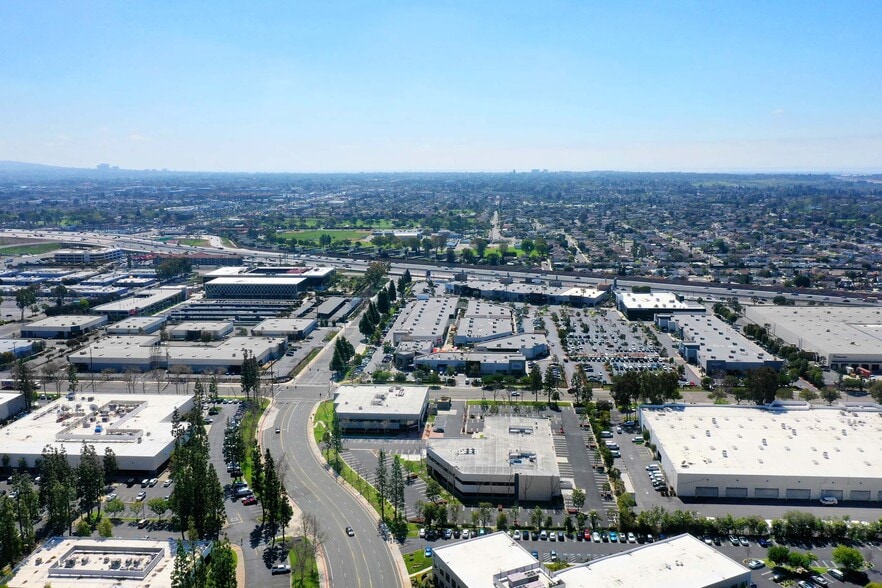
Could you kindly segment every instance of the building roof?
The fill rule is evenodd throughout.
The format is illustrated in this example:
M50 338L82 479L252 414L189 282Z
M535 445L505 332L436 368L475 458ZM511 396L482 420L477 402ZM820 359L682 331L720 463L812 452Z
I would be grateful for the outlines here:
M479 300L469 300L467 307L463 316L466 317L507 319L511 319L511 309L507 306Z
M520 568L541 569L541 566L523 546L516 542L504 532L500 531L453 544L440 546L434 549L433 557L443 562L460 580L463 586L470 588L494 588L493 579L494 575Z
M882 435L882 407L873 404L820 407L801 403L773 404L771 408L733 405L667 405L663 407L641 407L641 419L652 429L653 437L666 454L677 471L694 475L736 474L813 477L817 476L878 478L882 469L882 448L877 441Z
M656 587L703 588L707 586L726 585L724 581L750 575L750 570L689 534L684 534L672 538L640 546L563 570L555 574L555 578L563 580L568 588L584 588L607 587L636 588L651 585Z
M167 319L162 316L144 316L142 317L129 317L113 324L108 327L108 333L115 330L122 331L137 331L140 329L147 329L161 326Z
M560 476L549 419L509 416L491 416L484 419L483 438L434 439L429 441L427 448L462 473L491 475L510 474L545 475Z
M369 419L377 417L391 416L416 418L421 415L428 401L428 387L420 386L404 386L368 385L366 386L341 386L335 391L334 400L338 415L350 418Z
M779 360L776 356L766 351L726 323L715 316L704 313L684 313L675 315L671 319L683 333L683 342L695 342L700 345L702 357L708 360L722 360L730 362L750 362Z
M394 332L405 333L418 338L439 337L443 334L456 310L457 298L447 297L433 297L428 299L414 301L409 307L409 311L400 317L397 324L394 328Z
M103 455L105 447L111 447L123 465L127 456L152 457L164 450L173 441L171 420L174 410L192 404L192 397L170 394L122 394L90 393L71 401L61 398L50 403L9 424L4 430L4 451L11 454L40 454L45 446L65 447L70 456L79 456L83 440L95 446L99 455ZM108 421L102 422L101 418L90 420L90 415L108 410ZM110 409L111 405L118 407L119 411ZM102 431L94 432L99 424Z
M823 355L866 356L882 357L882 309L875 307L789 306L749 306L746 311L747 317L760 325L767 324L773 325L769 332L783 339L802 348L819 352Z
M462 317L457 324L457 328L456 337L480 340L484 339L501 337L509 335L513 333L513 328L511 318L493 318L471 317Z
M48 317L28 324L23 328L27 330L34 329L59 329L77 327L87 327L99 325L106 321L105 316L85 315L56 315L58 316Z
M8 587L13 588L24 588L50 585L56 588L117 588L123 586L149 586L153 588L171 588L173 565L178 543L173 539L165 540L55 537L48 540L31 554L18 568ZM74 560L72 565L67 564L67 560ZM199 545L203 550L207 545Z
M169 328L170 333L179 332L202 331L222 331L230 329L233 327L233 323L228 321L189 321L180 323Z
M520 350L527 349L532 349L540 345L547 345L547 339L544 334L532 333L523 333L514 335L480 343L475 346L476 349L483 350L490 352L506 351L514 349Z
M103 338L99 341L70 355L71 360L80 360L76 363L88 361L101 364L109 362L138 364L148 361L153 354L159 354L163 357L168 357L169 365L188 365L210 363L220 366L241 364L243 348L261 359L269 352L278 348L285 340L267 337L232 337L216 344L169 344L157 348L156 343L161 339L157 336L133 336L117 335Z
M161 288L143 290L128 298L97 306L93 310L99 313L122 312L127 312L136 310L160 303L180 295L184 288L180 287L163 287Z
M268 285L293 286L297 286L305 282L305 278L300 276L273 276L269 277L257 276L253 276L246 274L236 276L220 277L211 280L205 285L218 286L264 286Z
M315 321L315 319L302 319L280 318L268 318L253 327L253 332L279 332L292 333L301 331L310 327Z
M21 392L13 391L2 391L0 394L0 406L7 404L14 401L22 396Z
M617 291L616 295L618 302L624 306L627 310L693 310L697 312L705 312L704 307L695 303L679 300L675 294L671 292L661 292L639 293L621 291Z

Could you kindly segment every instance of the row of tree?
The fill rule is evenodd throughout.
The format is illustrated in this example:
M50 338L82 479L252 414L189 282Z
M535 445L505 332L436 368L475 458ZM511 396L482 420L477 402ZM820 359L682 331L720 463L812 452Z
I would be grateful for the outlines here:
M385 450L381 448L378 455L378 462L375 472L375 486L380 509L381 519L389 524L391 530L396 537L406 534L407 525L406 516L406 505L404 495L404 490L406 479L405 470L399 456L394 456L390 467L388 457ZM391 507L392 511L387 517L387 505Z
M252 465L251 488L260 501L264 532L271 536L274 544L276 531L281 529L283 541L284 541L285 531L293 516L293 509L288 498L282 477L268 448L262 457L259 446L255 445L252 449L251 460Z
M329 366L332 371L338 374L342 374L346 369L349 363L355 355L355 347L342 335L335 340L333 356Z

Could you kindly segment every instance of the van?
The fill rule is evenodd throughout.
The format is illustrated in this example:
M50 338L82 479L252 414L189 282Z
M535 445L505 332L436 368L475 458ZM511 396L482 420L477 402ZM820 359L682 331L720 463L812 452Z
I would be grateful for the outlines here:
M606 441L605 444L607 448L607 449L614 450L619 450L620 448L618 444L618 443L611 441Z
M138 521L138 528L140 529L144 529L149 523L150 522L146 519L142 519Z
M611 431L602 431L601 434L601 438L613 438L613 435Z

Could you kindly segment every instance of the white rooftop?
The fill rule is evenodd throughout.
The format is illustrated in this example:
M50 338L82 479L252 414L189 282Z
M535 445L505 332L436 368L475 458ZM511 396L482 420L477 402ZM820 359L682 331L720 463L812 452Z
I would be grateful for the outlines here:
M440 546L434 549L433 557L440 560L459 577L463 586L470 588L494 588L493 577L497 574L520 568L540 568L539 563L523 546L516 542L504 532L497 532L453 544Z
M727 405L667 405L663 407L641 407L641 418L652 430L657 444L662 447L677 471L695 475L708 474L737 474L813 477L817 476L878 478L882 473L882 447L878 442L882 435L882 407L872 404L861 407L823 407L793 402L788 408Z
M309 327L315 322L315 319L270 318L259 323L253 328L253 332L261 332L265 331L273 333L278 332L295 332L300 331Z
M683 342L700 343L702 356L706 359L713 359L726 360L730 362L745 361L771 361L779 358L766 351L716 316L704 313L684 313L675 315L672 319L683 332Z
M438 456L462 473L491 475L518 473L526 474L560 476L549 419L508 416L491 416L484 419L483 438L465 438L433 439L428 442L428 447Z
M619 303L625 306L628 310L695 310L698 312L703 312L705 308L697 304L679 300L675 294L671 292L661 292L639 293L621 291L617 291L616 296Z
M233 323L229 321L186 321L173 326L169 328L169 332L183 332L200 330L209 331L222 331L233 326Z
M116 588L149 586L153 588L170 588L172 584L172 573L176 549L175 541L62 537L56 537L48 540L31 554L20 566L8 586L12 588L30 588L50 585L54 588Z
M467 307L463 316L468 317L493 318L506 318L510 320L511 316L511 309L507 306L495 303L478 300L469 300Z
M208 284L217 285L298 285L304 282L305 278L301 276L271 276L271 277L256 275L242 274L242 275L226 277L218 277L208 282Z
M398 415L396 416L418 418L422 413L428 401L428 387L420 386L368 385L364 386L340 386L335 393L334 400L339 416L354 415L354 418L370 418L377 416Z
M451 318L455 311L458 298L452 297L435 297L425 300L418 300L410 304L408 311L399 320L394 331L407 333L414 337L438 337L442 335L449 323Z
M477 339L494 338L509 335L513 333L513 327L511 318L462 317L457 324L456 338L462 338Z
M173 287L164 287L160 288L143 290L131 297L97 306L93 310L98 313L135 311L180 295L183 288Z
M560 571L554 577L564 581L567 588L596 588L600 587L639 588L650 585L656 588L704 588L708 586L737 585L725 583L739 578L749 579L750 570L692 536L685 534L654 543L639 546L617 554L604 557Z
M49 317L27 324L24 329L45 328L57 328L86 327L100 324L106 320L104 316L86 315L59 315L57 316Z

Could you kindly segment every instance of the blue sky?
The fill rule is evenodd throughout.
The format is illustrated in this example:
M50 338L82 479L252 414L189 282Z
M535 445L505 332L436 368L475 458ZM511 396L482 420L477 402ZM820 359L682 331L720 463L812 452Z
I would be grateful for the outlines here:
M505 171L514 169L692 171L882 171L882 40L882 2L686 2L557 2L553 1L373 2L23 2L0 0L0 159L86 167L106 162L128 168L238 171Z

